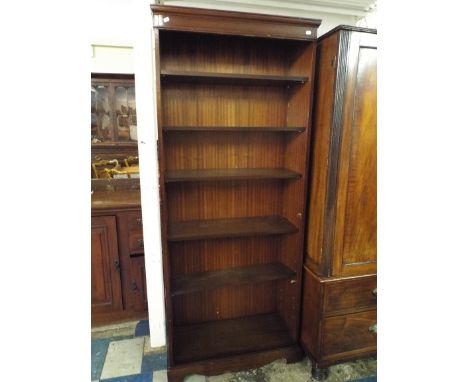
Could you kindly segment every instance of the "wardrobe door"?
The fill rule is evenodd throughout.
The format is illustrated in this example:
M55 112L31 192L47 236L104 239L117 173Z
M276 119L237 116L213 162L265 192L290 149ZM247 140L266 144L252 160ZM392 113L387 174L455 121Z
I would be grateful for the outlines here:
M356 275L372 273L376 273L377 247L377 55L376 34L353 32L349 34L350 42L350 48L348 56L348 67L343 110L343 125L338 183L335 246L335 254L333 268L333 275Z

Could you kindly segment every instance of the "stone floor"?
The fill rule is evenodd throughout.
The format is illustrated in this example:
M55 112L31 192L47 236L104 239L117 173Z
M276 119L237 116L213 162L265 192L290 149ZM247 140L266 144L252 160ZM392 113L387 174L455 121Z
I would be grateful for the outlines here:
M148 320L97 328L92 330L91 357L92 364L91 377L92 382L167 382L167 360L165 348L151 348L150 344ZM310 373L311 367L309 359L305 358L301 362L288 364L282 359L257 369L208 377L197 375L192 375L185 378L185 382L315 382ZM346 381L373 382L377 380L377 360L372 358L331 366L327 382L342 382Z

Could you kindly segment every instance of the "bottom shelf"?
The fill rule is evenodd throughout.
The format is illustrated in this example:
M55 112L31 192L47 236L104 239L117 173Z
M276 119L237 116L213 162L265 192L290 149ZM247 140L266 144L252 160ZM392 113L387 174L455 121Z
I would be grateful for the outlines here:
M287 328L278 314L274 313L225 320L213 321L177 327L174 327L173 350L175 365L179 364L240 354L263 351L291 345L295 343L291 337Z

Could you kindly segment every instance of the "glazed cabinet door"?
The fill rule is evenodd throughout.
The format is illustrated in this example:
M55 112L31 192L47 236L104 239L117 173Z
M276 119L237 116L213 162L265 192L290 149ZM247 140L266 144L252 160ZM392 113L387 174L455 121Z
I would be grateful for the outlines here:
M348 59L347 84L345 90L343 117L343 130L338 183L334 265L333 275L357 275L377 272L377 248L377 55L376 34L353 32L350 37L350 48Z
M114 311L118 311L123 309L121 289L120 268L117 241L116 218L112 216L105 216L103 217L92 217L91 236L91 299L92 313L100 313Z

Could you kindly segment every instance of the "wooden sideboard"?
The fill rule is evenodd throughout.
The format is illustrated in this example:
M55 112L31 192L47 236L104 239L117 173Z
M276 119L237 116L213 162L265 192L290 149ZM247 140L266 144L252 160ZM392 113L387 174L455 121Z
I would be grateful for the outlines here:
M107 191L98 187L92 193L91 201L92 207L91 228L91 313L93 326L129 320L147 318L147 304L142 221L139 189L117 189L113 191ZM105 184L106 180L98 183Z
M330 364L376 353L377 331L376 303L377 297L377 178L377 55L376 30L343 26L339 26L318 39L317 54L316 87L314 110L310 184L306 236L306 249L304 273L301 344L313 361L313 375L317 378L324 378Z

